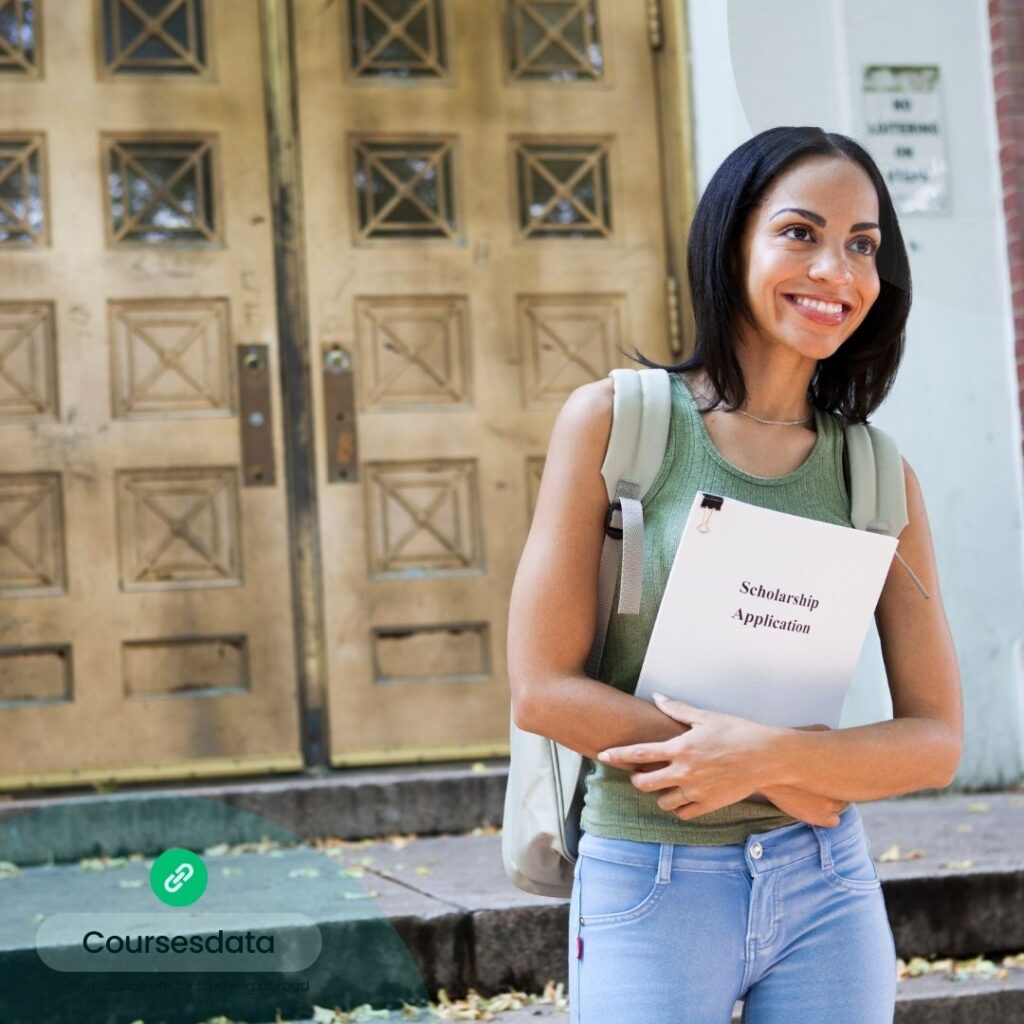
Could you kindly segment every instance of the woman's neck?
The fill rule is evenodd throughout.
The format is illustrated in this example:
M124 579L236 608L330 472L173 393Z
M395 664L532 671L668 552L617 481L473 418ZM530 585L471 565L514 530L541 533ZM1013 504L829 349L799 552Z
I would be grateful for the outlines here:
M744 412L761 419L776 421L807 421L813 414L813 408L808 396L809 386L817 366L815 361L790 350L780 352L776 349L766 350L741 343L736 347L736 356L742 370L747 397L740 407Z

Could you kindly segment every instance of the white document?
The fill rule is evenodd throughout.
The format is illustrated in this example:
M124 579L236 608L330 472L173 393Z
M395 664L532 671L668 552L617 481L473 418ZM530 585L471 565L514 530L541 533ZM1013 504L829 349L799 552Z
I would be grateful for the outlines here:
M668 579L634 695L651 701L654 691L705 708L776 726L791 727L820 723L835 728L898 542L894 538L769 510L733 499L696 493Z

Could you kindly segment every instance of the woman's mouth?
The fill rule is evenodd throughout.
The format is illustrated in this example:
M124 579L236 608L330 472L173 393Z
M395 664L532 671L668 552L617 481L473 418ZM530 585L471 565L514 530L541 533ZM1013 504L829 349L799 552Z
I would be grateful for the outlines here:
M788 294L784 296L798 313L806 318L815 322L834 326L842 323L850 311L849 307L841 303L812 299L808 297Z

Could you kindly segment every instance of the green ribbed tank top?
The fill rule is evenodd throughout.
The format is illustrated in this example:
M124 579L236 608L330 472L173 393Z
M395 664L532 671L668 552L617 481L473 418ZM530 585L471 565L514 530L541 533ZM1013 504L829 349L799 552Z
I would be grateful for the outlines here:
M640 613L636 616L617 615L618 585L598 678L631 695L635 690L645 653L688 511L698 489L771 509L834 524L851 526L849 499L843 476L843 429L838 417L815 408L817 441L803 465L781 477L761 478L733 466L715 449L692 394L679 373L670 373L672 406L665 456L658 474L642 502L644 518L644 582ZM657 793L645 793L631 785L629 772L595 762L586 779L585 803L581 816L582 829L595 835L646 842L710 845L742 843L752 834L792 824L797 820L772 805L744 800L686 822L656 805Z

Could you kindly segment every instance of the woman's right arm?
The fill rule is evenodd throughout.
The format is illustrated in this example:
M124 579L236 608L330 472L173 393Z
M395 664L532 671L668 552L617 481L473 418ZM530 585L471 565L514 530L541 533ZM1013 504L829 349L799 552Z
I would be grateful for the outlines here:
M687 728L659 711L654 705L585 675L584 666L594 637L597 613L597 586L608 498L601 472L611 428L613 393L611 377L577 387L561 408L550 439L532 523L514 581L510 601L507 651L514 723L521 728L548 737L593 759L605 747L672 738Z
M532 522L515 578L510 599L507 650L513 719L518 728L547 737L592 759L605 748L670 739L689 729L663 713L653 704L586 676L584 668L596 627L599 569L608 499L601 471L610 435L613 403L613 383L610 377L581 386L573 391L558 414L551 436ZM824 825L843 803L788 787L763 792L778 808L801 820ZM643 771L664 766L657 763L645 765Z

